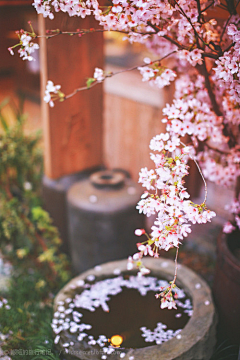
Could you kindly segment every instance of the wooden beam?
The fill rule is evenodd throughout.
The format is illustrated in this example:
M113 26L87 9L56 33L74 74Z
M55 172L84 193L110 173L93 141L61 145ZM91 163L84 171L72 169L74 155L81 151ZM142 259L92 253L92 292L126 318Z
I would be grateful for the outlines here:
M34 0L0 0L0 6L17 6L32 5L33 1Z
M81 92L62 103L56 102L54 108L50 108L46 103L42 102L42 107L45 153L45 175L53 180L63 176L81 171L102 164L102 132L103 110L103 92L102 85L98 85L90 90ZM41 77L41 96L43 98L47 80L52 80L55 85L61 84L61 89L65 94L69 94L75 89L85 85L87 77L92 77L94 72L95 67L103 67L103 37L102 33L92 33L81 37L65 35L60 35L48 40L44 37L41 38L40 49ZM71 19L67 14L57 13L54 20L44 19L41 15L39 18L39 27L41 35L45 35L45 29L60 29L63 31L73 31L79 28L96 28L97 25L92 17L88 17L84 20L75 17Z

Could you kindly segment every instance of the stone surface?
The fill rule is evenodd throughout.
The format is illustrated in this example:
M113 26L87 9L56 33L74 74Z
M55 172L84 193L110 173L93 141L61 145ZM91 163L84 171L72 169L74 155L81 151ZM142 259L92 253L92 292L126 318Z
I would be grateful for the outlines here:
M67 192L70 187L75 183L79 181L88 177L92 173L103 168L99 167L94 167L96 168L89 169L73 174L62 177L54 180L49 178L45 175L42 181L42 195L44 207L50 214L54 222L54 225L58 228L62 242L63 240L62 250L70 255L70 249L68 233L67 208Z
M143 214L139 214L135 207L140 198L142 193L142 189L139 185L126 177L124 183L120 188L99 188L93 185L90 179L85 179L74 184L69 190L67 194L68 221L69 227L69 237L73 269L76 274L106 261L123 259L136 251L137 236L134 233L136 228L145 228L145 218Z

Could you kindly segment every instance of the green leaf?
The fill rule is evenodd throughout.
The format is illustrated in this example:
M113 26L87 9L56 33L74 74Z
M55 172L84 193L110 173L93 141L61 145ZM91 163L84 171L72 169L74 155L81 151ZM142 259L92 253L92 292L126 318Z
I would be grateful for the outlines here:
M90 88L91 84L95 82L97 80L94 78L88 78L86 84L87 84L87 88Z

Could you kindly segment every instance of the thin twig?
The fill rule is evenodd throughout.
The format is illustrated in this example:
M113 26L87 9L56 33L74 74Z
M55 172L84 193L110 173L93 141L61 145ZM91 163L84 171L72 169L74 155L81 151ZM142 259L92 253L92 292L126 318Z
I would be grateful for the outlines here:
M177 276L178 265L177 261L178 257L179 248L177 247L175 259L175 271L174 278L172 284L172 285L175 284Z
M220 5L217 6L224 8L226 11L227 9L227 5L223 3L220 2Z
M110 74L106 74L103 80L101 81L97 81L93 82L90 86L86 86L79 88L75 90L71 93L65 96L64 95L64 100L68 99L73 96L77 93L84 90L88 90L97 85L98 84L102 83L107 78L111 77L124 72L131 71L138 69L139 66L134 66L134 67L127 69L120 70L115 72L111 72ZM166 58L177 52L176 50L175 50L164 56L163 57L152 62L150 63L152 64L154 63L163 61ZM140 66L143 67L150 65L148 64L144 64Z
M201 10L201 14L202 13L209 9L214 3L214 1L211 1L213 2L209 4L205 9Z
M71 36L80 35L84 35L91 34L97 32L103 33L104 32L113 32L129 35L130 31L118 30L119 29L114 30L102 29L97 29L93 28L95 29L82 29L74 31L62 31L58 29L54 30L47 30L49 31L49 35L48 33L45 35L36 35L32 38L34 39L39 38L45 38L49 39L60 35L67 35ZM135 34L142 35L154 35L154 32L150 31L142 32L138 31L134 31ZM132 30L131 33L133 32Z
M202 61L204 62L201 65L197 65L196 68L200 74L204 76L205 81L205 85L207 89L208 93L213 109L217 116L222 116L222 113L217 102L210 83L209 76L206 66L205 60Z
M232 16L231 13L225 24L222 32L220 38L220 44L222 41L222 39L226 30L228 24Z
M207 184L201 169L199 165L195 156L191 156L189 153L189 156L195 163L202 178L204 183L205 191L205 197L203 203L204 204L206 203L207 197ZM182 142L180 140L180 144L184 146L185 147L187 146Z
M196 0L197 4L198 12L198 21L200 24L201 18L201 7L200 0Z
M202 55L203 58L211 58L217 60L218 60L219 56L220 55L210 54L212 53L203 52Z
M66 100L77 94L78 92L91 89L92 88L98 84L102 83L98 81L97 81L93 83L89 86L85 86L80 88L78 88L71 93L67 95L64 96L64 100Z
M170 42L175 45L179 48L183 50L183 49L187 50L188 48L188 47L181 44L169 36L167 35L165 35L161 36ZM147 23L148 27L149 26L154 30L156 34L160 31L162 30L157 26L153 24L149 21Z
M204 183L205 191L205 197L203 203L204 204L206 203L207 197L207 184L202 172L200 167L197 161L195 155L194 157L190 156L190 157L195 163L202 178Z
M52 39L51 38L61 35L73 35L71 36L80 35L84 35L91 34L95 32L114 32L129 35L129 32L121 30L115 30L97 29L91 30L91 31L87 29L82 29L79 31L74 31L72 32L64 31L50 30L50 32L54 32L56 31L56 33L51 33L44 35L37 35L33 38L35 39L40 38ZM175 40L168 35L163 35L162 37L176 46L180 49L183 50L188 50L187 46L180 43ZM160 30L157 26L152 24L150 22L146 23L155 31L155 33L151 31L145 32L140 32L136 31L133 33L140 35L153 35L157 34ZM216 60L220 57L216 54L208 53L203 51L202 56L205 57L212 58ZM210 47L209 48L212 50Z

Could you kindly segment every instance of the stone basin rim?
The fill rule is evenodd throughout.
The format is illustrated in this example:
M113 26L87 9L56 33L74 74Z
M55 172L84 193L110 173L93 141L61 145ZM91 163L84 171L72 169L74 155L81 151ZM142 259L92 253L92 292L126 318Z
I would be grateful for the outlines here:
M134 356L134 360L146 360L150 359L153 360L157 359L156 354L160 351L165 360L175 359L192 359L183 356L185 353L198 343L201 348L201 344L209 334L214 334L215 330L213 325L216 321L216 314L210 288L203 279L194 272L185 266L178 264L178 282L183 289L192 299L193 313L186 325L181 332L181 339L174 338L160 345L151 345L145 348L133 349L126 349L126 355L124 359L128 359L129 356ZM114 275L114 270L118 269L122 272L127 273L127 259L115 261L105 263L84 272L72 279L57 295L54 301L54 312L59 301L64 301L74 290L70 287L80 280L85 280L90 275L94 275L97 281L99 277L106 277ZM175 265L174 261L167 259L163 259L145 258L142 263L153 272L152 276L156 276L156 273L160 273L159 278L173 278L175 269ZM132 274L130 270L128 274ZM197 289L195 286L198 284ZM204 360L210 358L204 358Z

